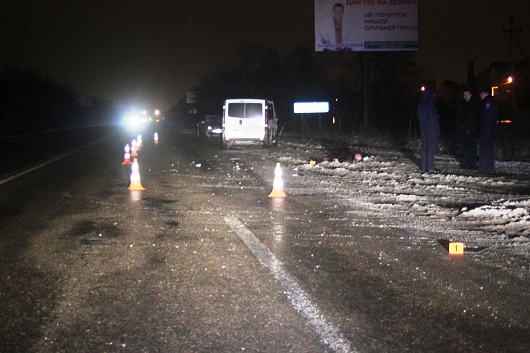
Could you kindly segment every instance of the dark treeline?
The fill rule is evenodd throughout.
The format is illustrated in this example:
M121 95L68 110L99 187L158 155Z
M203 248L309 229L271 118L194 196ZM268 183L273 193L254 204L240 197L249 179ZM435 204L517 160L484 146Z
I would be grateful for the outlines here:
M429 86L436 90L436 105L440 114L442 137L449 150L454 151L457 147L459 133L455 117L458 104L462 101L463 86L476 89L484 85L495 86L507 72L495 62L487 70L476 73L472 60L467 63L468 74L459 83L449 80L441 81L434 72L426 72L416 63L417 52L316 52L311 48L293 48L284 52L260 46L242 45L221 70L203 80L193 91L201 92L201 104L187 104L184 98L167 114L170 118L194 120L201 117L201 113L221 113L223 98L266 98L274 100L280 118L279 122L284 131L301 131L304 126L304 132L349 134L370 133L386 138L393 137L399 140L419 137L419 128L416 116L416 109L422 86ZM513 124L499 126L503 135L519 134L530 129L530 115L526 98L528 94L528 81L523 79L528 68L527 63L519 71L518 110L512 108L509 94L501 94L496 96L500 109L500 120L513 119ZM293 103L299 101L329 101L331 111L327 114L305 114L303 126L301 116L293 113ZM189 113L191 108L198 113L193 117ZM318 124L321 117L322 125Z
M221 109L222 100L226 98L263 97L274 100L279 113L282 126L289 131L299 129L300 117L293 114L293 103L299 101L330 101L330 112L322 117L325 122L325 128L346 133L364 129L365 76L368 89L367 103L368 111L368 129L404 133L409 127L421 87L420 70L415 61L415 53L394 52L390 53L344 53L332 52L317 53L309 48L295 48L283 53L274 49L257 46L243 45L231 61L226 64L222 70L206 78L195 90L201 92L203 98L201 108L209 111ZM185 116L189 108L184 99L173 110L173 116ZM317 121L318 117L306 116L306 122ZM336 124L331 124L334 116Z
M0 72L0 136L14 135L65 128L93 125L108 121L113 109L112 102L93 99L80 105L78 98L72 89L62 86L51 79L43 76L34 68L21 68L6 66Z
M37 70L30 68L23 69L6 66L0 73L0 130L2 135L7 135L38 131L60 127L72 116L75 108L76 96L73 91L56 83L52 80L41 75Z

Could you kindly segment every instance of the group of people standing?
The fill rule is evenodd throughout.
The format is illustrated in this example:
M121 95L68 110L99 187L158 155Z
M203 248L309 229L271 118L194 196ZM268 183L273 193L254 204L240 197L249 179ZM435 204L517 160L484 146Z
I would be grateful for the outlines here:
M482 87L479 93L480 102L473 97L473 92L468 88L464 89L463 100L458 107L456 120L460 130L462 151L464 159L464 167L470 169L478 169L479 173L490 174L494 172L494 143L498 112L497 104L491 96L491 87ZM440 133L439 115L435 105L435 91L428 88L422 92L421 99L417 107L417 115L420 124L421 144L421 171L429 173L434 173L434 158ZM477 157L477 137L480 141L480 149Z

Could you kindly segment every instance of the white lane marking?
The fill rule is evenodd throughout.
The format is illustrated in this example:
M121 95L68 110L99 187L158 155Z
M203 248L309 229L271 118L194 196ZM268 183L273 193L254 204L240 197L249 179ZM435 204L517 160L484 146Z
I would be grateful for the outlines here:
M87 148L104 140L111 136L107 136L96 141L90 143L74 150L58 155L47 161L22 171L18 173L3 179L0 179L0 185L1 185L22 176L26 174L30 173L43 167L56 161L78 152L83 149Z
M228 225L239 237L246 245L262 265L268 268L279 283L284 287L288 298L296 310L302 314L315 329L320 338L323 343L328 345L336 352L354 353L359 351L351 348L351 343L341 335L337 328L332 323L325 319L323 315L316 305L312 303L309 297L296 281L284 268L271 251L267 248L235 217L224 217L225 221Z
M0 185L15 179L19 177L34 171L54 162L67 156L77 152L80 150L78 149L77 149L64 154L62 154L45 162L23 171L11 176L4 179L0 180Z

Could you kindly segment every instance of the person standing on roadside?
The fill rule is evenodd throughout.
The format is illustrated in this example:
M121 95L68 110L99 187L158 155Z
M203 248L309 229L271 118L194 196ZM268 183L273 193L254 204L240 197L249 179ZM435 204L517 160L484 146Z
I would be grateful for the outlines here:
M479 102L473 98L473 94L469 88L465 88L463 92L463 100L458 107L457 114L457 123L459 124L461 136L461 147L464 160L463 167L470 169L477 169L477 150L476 139L479 129Z
M417 115L420 124L421 144L421 171L431 173L435 172L434 167L434 158L437 147L437 143L440 136L439 115L434 103L435 97L435 91L426 87L422 93L420 101L417 106Z
M478 169L480 173L491 174L494 170L494 142L495 138L498 113L498 107L495 101L491 96L491 87L482 87L480 94L481 101L480 114L480 130L479 135L480 139L479 164Z

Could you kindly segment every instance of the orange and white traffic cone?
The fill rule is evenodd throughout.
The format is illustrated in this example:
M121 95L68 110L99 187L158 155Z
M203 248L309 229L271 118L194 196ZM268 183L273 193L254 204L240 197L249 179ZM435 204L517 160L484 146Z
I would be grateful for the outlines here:
M129 144L126 144L125 149L124 159L122 163L122 165L130 165L131 163L130 157L131 157L130 153L130 149Z
M143 145L142 139L141 135L138 135L136 139L137 143L137 150L140 151L142 149Z
M138 145L136 139L133 139L131 143L131 157L137 157L138 155Z
M128 189L132 191L135 190L145 190L145 188L141 185L139 169L139 165L137 159L135 158L133 163L132 164L131 169L132 171L130 180L130 184L128 188Z
M158 144L159 143L158 134L156 131L154 134L154 144Z
M275 171L274 175L273 188L271 192L267 197L282 198L286 197L286 195L283 188L283 171L281 166L280 163L276 163Z

